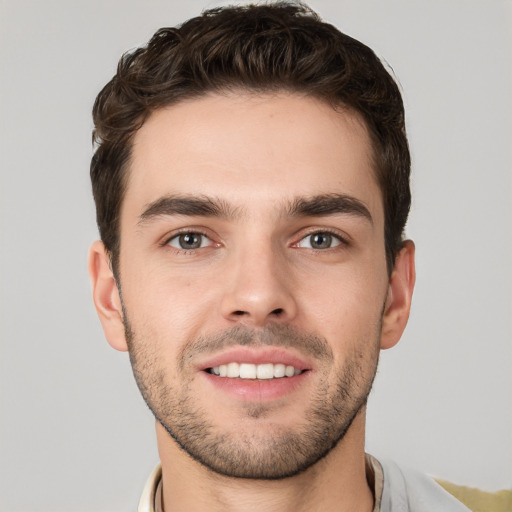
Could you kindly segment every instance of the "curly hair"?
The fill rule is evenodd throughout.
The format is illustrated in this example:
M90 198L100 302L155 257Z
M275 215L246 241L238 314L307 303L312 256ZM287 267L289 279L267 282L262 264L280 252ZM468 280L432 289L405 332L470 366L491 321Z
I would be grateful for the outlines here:
M96 145L90 171L100 236L109 254L115 275L118 267L120 240L119 215L126 187L133 137L151 113L162 107L217 91L294 92L320 99L335 108L347 108L359 114L365 122L372 141L375 172L382 193L385 217L385 246L388 271L392 270L395 258L403 243L403 233L411 202L409 183L410 157L406 134L403 103L398 86L371 49L322 20L308 7L300 3L279 2L271 4L228 7L209 10L177 27L159 29L147 45L124 54L119 62L116 74L97 96L93 109L94 128L93 141Z

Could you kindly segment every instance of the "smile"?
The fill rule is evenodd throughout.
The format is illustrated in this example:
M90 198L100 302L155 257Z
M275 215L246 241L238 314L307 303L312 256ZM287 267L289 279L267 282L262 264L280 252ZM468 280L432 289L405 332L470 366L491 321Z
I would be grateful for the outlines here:
M303 372L291 365L268 363L256 364L231 362L217 366L208 369L207 371L212 374L217 376L229 378L251 379L266 380L297 376Z

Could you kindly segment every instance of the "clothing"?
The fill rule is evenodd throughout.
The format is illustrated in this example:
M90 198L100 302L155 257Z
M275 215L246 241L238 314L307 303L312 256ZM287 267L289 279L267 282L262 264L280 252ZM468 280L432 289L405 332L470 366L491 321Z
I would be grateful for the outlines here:
M378 461L374 457L367 455L366 459L368 480L371 484L375 500L373 512L470 512L470 510L446 491L432 479L414 470L399 467L396 463L389 461ZM139 504L138 512L162 512L162 495L161 468L159 464L151 474L143 491Z
M450 494L431 478L417 471L399 467L396 463L389 461L379 461L384 475L384 483L381 497L380 512L471 512L468 508Z

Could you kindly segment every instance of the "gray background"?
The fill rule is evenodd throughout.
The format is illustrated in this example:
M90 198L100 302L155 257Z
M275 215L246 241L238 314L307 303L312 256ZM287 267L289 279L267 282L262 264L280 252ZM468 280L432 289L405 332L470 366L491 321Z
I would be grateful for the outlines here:
M96 511L135 510L142 485L157 459L153 421L135 387L126 354L114 352L105 341L92 305L85 259L90 242L97 237L88 174L91 123L90 111L95 95L112 75L121 52L145 42L161 26L176 24L216 3L204 1L1 0L0 5L0 168L1 445L0 504L1 511ZM512 2L499 0L361 1L311 0L311 5L326 19L372 47L391 64L404 89L414 167L413 187L415 201L407 233L417 242L418 279L410 324L399 346L384 354L369 408L367 450L456 482L491 490L512 486L512 273L511 94Z

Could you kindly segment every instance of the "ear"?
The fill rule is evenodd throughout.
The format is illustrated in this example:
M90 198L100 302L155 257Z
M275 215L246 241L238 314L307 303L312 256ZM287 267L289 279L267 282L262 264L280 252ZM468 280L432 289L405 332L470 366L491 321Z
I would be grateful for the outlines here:
M128 347L126 341L120 295L110 264L110 259L104 246L101 241L96 241L92 245L89 251L88 266L89 275L91 280L94 303L107 340L112 347L121 351L127 351Z
M410 240L406 240L396 258L394 266L389 282L388 291L382 323L381 340L381 349L387 349L393 347L399 340L403 332L408 321L415 281L415 263L414 259L415 249L414 243Z

